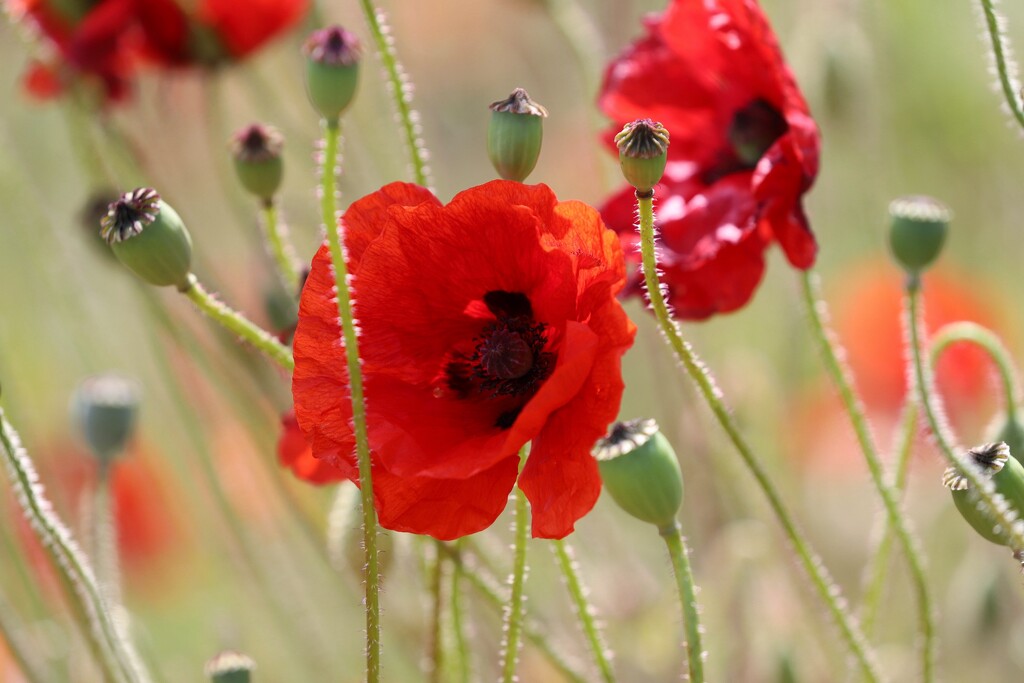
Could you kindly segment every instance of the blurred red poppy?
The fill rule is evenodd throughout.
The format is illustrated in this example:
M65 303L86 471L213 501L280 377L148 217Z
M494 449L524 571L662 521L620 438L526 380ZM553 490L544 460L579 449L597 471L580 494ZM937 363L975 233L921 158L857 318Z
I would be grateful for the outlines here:
M560 538L572 531L575 521L589 511L599 495L600 481L590 449L616 416L622 392L620 357L631 346L635 331L615 297L626 281L620 243L592 208L577 202L559 202L547 186L496 181L461 192L446 206L419 186L395 182L354 203L343 217L361 344L377 507L383 527L451 539L487 528L500 513L517 479L520 447L532 441L532 450L517 482L532 503L534 536ZM337 479L358 480L351 423L351 408L328 250L319 249L301 297L293 383L296 419L312 446L312 455L335 466Z
M674 0L663 14L646 19L647 35L630 45L608 67L599 100L599 108L615 122L611 134L633 119L650 118L662 122L670 132L669 162L662 182L656 189L663 280L677 318L701 319L740 308L750 299L764 272L764 252L772 242L779 242L792 266L806 270L814 263L817 247L802 207L802 196L811 186L818 172L819 133L767 20L755 0ZM601 212L609 226L621 233L627 255L637 255L632 188L628 188L608 199ZM629 291L640 293L641 276L633 274Z
M7 0L7 9L15 19L30 23L56 54L44 61L34 61L25 76L25 85L30 94L43 99L58 96L75 78L97 79L107 101L123 100L130 91L131 78L139 65L147 62L170 66L209 65L243 58L277 35L291 27L303 16L308 6L308 0L201 0L197 3L181 3L176 0Z

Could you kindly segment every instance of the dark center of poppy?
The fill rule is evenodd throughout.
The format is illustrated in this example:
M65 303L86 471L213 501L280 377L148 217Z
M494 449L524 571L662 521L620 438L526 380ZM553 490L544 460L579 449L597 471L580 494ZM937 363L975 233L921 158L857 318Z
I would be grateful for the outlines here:
M743 165L752 169L765 153L788 129L788 124L780 112L765 100L759 98L736 112L734 115L728 131L728 138L736 156Z
M444 383L459 399L501 399L500 407L502 411L495 421L495 426L505 429L511 427L522 408L554 370L556 354L545 349L548 343L547 324L535 320L529 299L523 293L493 290L483 296L482 301L494 317L473 341L473 351L467 354L456 354L445 366Z
M263 152L267 149L268 142L268 138L264 131L263 127L257 124L248 127L243 134L242 145L247 153L256 154Z
M144 228L155 220L159 210L159 195L152 188L139 188L123 195L117 200L109 205L107 213L101 220L101 236L110 244L122 241L140 233Z

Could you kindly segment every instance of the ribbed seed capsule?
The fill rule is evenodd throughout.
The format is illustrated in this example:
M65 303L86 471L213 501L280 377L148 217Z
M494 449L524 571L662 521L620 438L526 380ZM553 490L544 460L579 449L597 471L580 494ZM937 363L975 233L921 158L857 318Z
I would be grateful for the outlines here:
M1004 442L993 442L974 447L963 456L978 467L984 476L991 480L997 493L1004 497L1007 503L1019 516L1024 509L1024 467L1015 458L1011 457L1009 447ZM950 489L956 507L963 517L983 538L997 544L1012 547L1008 532L979 507L979 498L971 487L968 479L955 467L950 467L943 474L943 485Z
M79 386L73 400L73 409L80 425L86 442L94 456L104 464L109 464L124 450L135 428L139 399L139 384L133 380L114 374L104 374L85 379Z
M683 480L677 457L671 445L661 432L653 419L638 419L615 424L607 437L599 441L594 452L605 488L620 507L636 518L655 525L660 529L674 525L683 499Z
M232 651L226 651L217 655L206 664L205 673L212 683L250 683L252 672L255 668L255 663L251 658L244 654Z
M527 178L536 166L542 145L543 131L543 119L547 117L547 109L532 100L524 89L516 88L506 99L492 103L489 108L492 112L488 133L487 147L490 160L498 174L504 179L522 182Z
M648 119L639 119L625 125L614 139L619 152L620 166L624 177L636 190L639 196L649 195L662 177L667 163L667 151L669 144L669 133L662 124Z
M283 161L282 156L283 138L277 130L272 127L256 123L245 127L234 135L231 142L231 152L237 177L244 188L253 195L265 202L270 202L279 190L283 179Z
M357 86L360 51L360 41L351 33L338 25L313 32L304 44L303 51L306 57L306 82L309 99L319 114L329 122L335 122L351 103Z
M184 223L176 211L162 200L157 192L150 188L139 188L125 194L109 205L107 214L102 220L101 236L107 241L118 260L148 283L158 286L175 286L183 290L188 288L188 278L191 268L192 241Z

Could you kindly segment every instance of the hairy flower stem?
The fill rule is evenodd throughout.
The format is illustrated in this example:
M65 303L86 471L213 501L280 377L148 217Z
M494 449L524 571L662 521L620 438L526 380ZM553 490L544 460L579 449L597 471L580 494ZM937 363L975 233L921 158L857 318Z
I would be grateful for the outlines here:
M828 327L827 307L821 296L819 284L814 274L804 271L801 278L803 296L813 334L817 341L827 370L839 393L852 425L875 487L882 500L890 524L907 559L918 605L918 621L921 637L922 682L929 683L934 680L935 644L934 609L924 570L923 552L911 530L908 518L901 509L899 493L885 479L885 473L861 403L854 392L848 370L840 359L843 353L838 340Z
M427 162L428 154L421 137L421 132L417 114L412 107L412 86L397 58L393 40L383 12L375 7L372 0L361 0L360 4L377 48L377 53L387 76L388 88L392 97L399 123L402 129L409 154L415 183L432 190L432 182Z
M995 365L1001 381L1005 400L1004 407L1008 419L1016 417L1017 408L1021 395L1019 383L1014 368L1012 356L999 337L990 330L974 322L961 321L945 325L936 332L931 341L930 348L930 360L933 370L937 365L938 358L949 346L958 342L967 342L979 347L987 354Z
M92 520L92 539L93 559L96 569L97 578L105 597L111 606L121 605L121 584L119 564L117 530L115 519L114 500L112 496L112 478L111 465L105 462L100 464L93 501Z
M868 638L873 634L885 581L888 576L889 560L893 544L892 526L885 522L881 527L879 538L864 575L863 597L859 612L863 629ZM893 467L891 488L900 499L905 489L918 417L918 408L911 388L902 412L895 451L895 462ZM884 521L888 521L887 513Z
M653 195L638 197L639 219L643 270L651 306L667 341L690 376L764 494L803 566L867 679L877 683L881 678L875 658L858 625L848 609L839 589L822 562L798 529L780 495L750 446L740 432L709 372L689 345L682 337L678 326L671 317L659 283L655 253Z
M339 121L324 120L325 141L321 182L321 200L322 218L327 237L334 272L337 303L346 356L352 407L352 419L359 473L365 559L365 590L367 683L377 683L380 679L380 652L381 640L378 555L377 550L377 519L374 504L370 451L368 437L366 409L357 335L348 280L348 271L341 233L342 225L336 214L336 164L340 133Z
M962 456L946 421L941 404L935 392L932 373L925 364L921 347L922 340L920 302L920 279L911 276L906 283L905 320L909 333L910 351L919 403L933 438L942 456L964 476L978 497L978 504L1009 537L1011 548L1015 551L1024 549L1024 523L1020 520L1018 512L1010 507L1004 497L997 493L991 480L983 475L977 465Z
M446 660L445 655L444 610L444 580L443 555L439 546L442 542L435 539L432 556L427 559L426 569L431 597L431 631L429 641L429 675L428 679L430 683L441 683L445 678Z
M980 0L986 28L991 42L993 62L998 75L1001 90L1005 98L1010 111L1017 122L1024 128L1024 104L1020 90L1020 83L1017 76L1017 66L1013 60L1012 51L1008 37L1005 32L1004 20L995 9L996 0Z
M688 550L678 521L669 526L659 529L659 533L665 541L677 583L686 637L684 644L688 662L689 679L690 683L704 683L704 654L701 637L702 628L699 619L699 607L696 597L696 591L688 556Z
M469 683L472 677L471 668L471 651L468 644L464 610L462 602L462 586L465 570L460 562L453 562L451 577L449 600L449 607L451 615L451 627L454 643L452 652L454 660L452 667L454 674L454 680L458 683ZM456 543L456 553L463 547L463 539L459 539ZM446 551L443 543L440 552Z
M206 290L193 274L189 274L187 288L181 291L207 316L230 332L249 343L288 371L295 369L291 351L267 332L247 319L243 315L227 306Z
M269 200L262 204L261 211L268 244L276 265L278 274L290 296L297 296L300 283L300 278L298 262L295 250L288 237L287 229L279 219L277 208L273 200Z
M501 595L496 579L486 574L468 560L463 552L448 543L441 548L453 561L468 583L474 587L496 611L507 607ZM567 680L573 683L587 683L587 677L572 667L548 639L546 635L537 624L527 619L523 625L523 634ZM474 554L473 559L478 559Z
M587 598L587 591L579 575L578 566L573 556L571 547L562 539L552 541L552 547L556 555L578 619L602 679L606 683L614 683L615 677L610 660L610 654L605 644L595 617L595 611Z
M502 665L502 683L512 683L517 680L516 669L521 641L521 635L525 613L524 606L524 587L527 569L526 561L529 518L529 508L525 494L517 485L514 490L515 508L515 533L513 571L509 578L510 586L510 598L505 610L503 622ZM525 448L520 453L520 470L525 459Z
M54 513L51 504L45 498L31 459L21 447L19 438L0 408L0 445L3 451L5 468L9 474L16 498L31 527L50 557L94 655L110 681L118 683L146 683L150 678L132 644L124 626L124 620L114 615L87 559L73 540L67 528Z

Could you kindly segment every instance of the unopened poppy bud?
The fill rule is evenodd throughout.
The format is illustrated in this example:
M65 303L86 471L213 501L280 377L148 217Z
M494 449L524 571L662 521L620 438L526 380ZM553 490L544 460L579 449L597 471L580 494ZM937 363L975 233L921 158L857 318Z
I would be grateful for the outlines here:
M212 683L250 683L252 672L255 668L255 663L251 658L244 654L232 651L226 651L217 655L206 664L205 673Z
M135 429L139 399L139 387L136 381L114 374L105 374L85 379L79 386L73 398L73 407L88 447L101 463L108 464L124 450Z
M893 255L902 268L910 275L917 275L931 265L938 257L945 241L952 212L944 204L933 198L925 196L906 196L892 201L889 206L889 213L891 218L890 233L890 245Z
M1010 457L1009 447L1003 442L983 444L969 450L963 457L980 469L983 477L991 479L997 493L1004 497L1008 505L1019 517L1024 508L1024 467L1014 458ZM1008 532L979 507L979 498L971 488L969 480L955 467L949 467L943 475L943 484L951 490L955 506L967 522L985 539L1000 545L1011 546L1011 541Z
M121 262L145 281L156 286L175 286L181 289L187 288L191 265L192 242L189 234L177 212L162 200L155 190L148 188L137 188L110 204L106 215L101 222L102 228L101 234Z
M315 109L325 120L335 122L348 107L353 99L357 84L360 49L359 40L351 33L338 25L313 32L304 44L303 50L307 59L306 82L308 96Z
M271 202L281 186L284 172L282 154L283 138L276 129L256 123L245 127L234 135L230 145L236 173L240 182L245 189L265 203Z
M506 99L494 102L489 107L492 112L488 133L487 147L490 160L495 169L503 179L523 182L536 166L542 145L543 119L548 116L546 109L530 99L527 91L517 87Z
M615 424L608 436L598 442L594 452L605 488L620 507L636 518L655 525L660 529L674 525L683 499L683 483L681 471L675 452L653 419L638 419Z
M669 143L669 132L660 123L647 119L639 119L626 125L613 139L619 151L620 167L625 178L637 191L641 195L649 195L663 176L667 161L667 151Z

